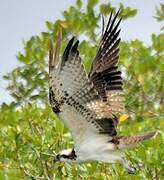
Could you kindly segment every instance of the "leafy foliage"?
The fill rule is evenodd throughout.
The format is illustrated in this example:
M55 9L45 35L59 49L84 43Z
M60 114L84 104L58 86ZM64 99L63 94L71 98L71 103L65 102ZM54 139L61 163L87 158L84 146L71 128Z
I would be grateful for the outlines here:
M100 35L98 30L102 13L106 18L112 10L116 12L116 8L109 4L99 3L98 0L88 0L88 3L84 11L82 0L77 0L76 5L71 7L63 12L63 19L52 22L47 21L46 23L48 30L40 35L31 37L30 41L24 42L24 52L19 52L17 58L21 65L3 77L9 82L8 89L16 100L8 105L3 103L0 108L0 125L1 129L0 136L0 179L83 179L129 179L133 178L138 179L162 179L163 175L162 167L164 162L163 147L162 143L164 138L162 131L164 125L163 120L164 116L163 111L163 94L164 90L162 85L164 84L163 75L164 64L162 60L164 59L164 34L152 34L152 42L148 47L141 41L137 39L129 41L122 41L120 49L120 67L123 72L125 94L127 113L130 117L129 119L120 123L119 130L121 134L126 134L135 133L157 129L162 133L155 139L143 143L140 147L126 152L127 157L136 165L139 170L135 175L127 175L120 165L111 165L97 162L78 165L72 164L54 163L53 151L58 151L64 148L72 147L73 143L70 134L61 122L52 112L48 102L48 87L47 83L48 75L48 53L50 40L55 41L57 33L61 27L63 30L63 43L61 51L63 50L72 34L76 35L81 41L79 46L81 56L87 70L89 70L91 63L96 51ZM122 11L121 16L123 20L136 15L137 10L120 4ZM95 7L99 7L100 13L95 11Z
M156 14L155 19L156 17L157 21L161 22L162 21L163 23L164 19L164 4L162 3L160 3L160 7L156 7ZM164 26L162 26L161 30L163 30L164 28Z
M158 21L163 21L164 19L164 4L161 3L160 6L160 8L156 8L156 16L155 16Z

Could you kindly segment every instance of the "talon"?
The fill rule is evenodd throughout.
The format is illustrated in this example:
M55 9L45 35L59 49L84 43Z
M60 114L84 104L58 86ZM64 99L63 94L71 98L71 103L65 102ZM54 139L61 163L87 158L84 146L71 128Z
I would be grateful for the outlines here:
M127 167L127 172L130 174L134 174L136 170L136 168L134 167L129 167L128 169Z

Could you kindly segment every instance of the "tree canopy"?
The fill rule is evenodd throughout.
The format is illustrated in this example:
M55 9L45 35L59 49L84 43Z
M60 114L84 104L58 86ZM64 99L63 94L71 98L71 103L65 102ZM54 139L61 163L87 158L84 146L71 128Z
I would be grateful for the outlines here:
M58 163L54 163L53 151L58 151L64 148L72 147L73 143L70 133L63 124L51 110L48 98L48 53L51 40L55 42L58 32L62 27L63 39L61 53L62 53L69 39L73 35L80 39L79 50L86 69L89 70L92 60L94 57L101 35L100 31L101 27L101 17L108 18L111 11L116 11L116 7L114 7L109 3L101 3L97 0L88 0L85 9L82 0L77 0L75 4L63 12L63 18L52 22L46 21L47 31L35 36L32 36L28 41L24 42L24 51L18 53L17 58L21 64L3 77L9 82L7 88L14 99L10 104L3 103L0 107L0 125L1 129L0 134L0 179L7 179L79 179L122 179L127 178L162 179L163 175L162 168L164 162L163 147L164 106L163 94L164 90L164 76L163 72L164 66L164 40L163 27L161 27L161 34L151 34L151 44L145 45L140 39L134 39L127 41L122 41L120 47L120 57L119 68L123 71L125 102L126 109L129 117L126 121L123 117L120 123L119 130L120 134L126 134L137 133L152 130L158 130L161 132L155 140L151 140L143 143L139 147L125 152L128 158L136 165L139 170L135 175L127 175L120 165L113 165L95 162L78 165ZM134 17L137 13L137 9L120 4L121 12L121 16L123 20ZM160 4L156 9L154 17L159 21L164 21L164 4ZM98 11L94 10L98 7Z

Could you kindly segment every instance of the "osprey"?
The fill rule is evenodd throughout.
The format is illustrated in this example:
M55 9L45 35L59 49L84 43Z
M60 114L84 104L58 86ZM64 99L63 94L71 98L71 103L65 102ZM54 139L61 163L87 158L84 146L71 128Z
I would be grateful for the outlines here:
M49 97L53 112L57 114L58 116L70 130L75 143L75 147L71 149L63 150L56 156L56 160L63 161L71 160L75 162L96 161L115 163L117 162L122 164L129 173L133 173L134 169L123 156L121 150L133 144L152 137L157 133L155 132L149 132L143 135L123 136L117 136L117 131L116 131L119 115L124 112L124 101L123 94L121 73L118 69L117 65L119 56L119 45L120 39L119 37L120 29L118 29L121 19L116 20L120 12L119 10L115 15L111 13L105 30L103 34L95 57L93 61L89 75L86 72L79 56L78 45L79 41L74 42L75 40L75 36L70 40L61 58L60 59L59 54L61 43L61 37L59 34L55 47L51 46L49 56Z

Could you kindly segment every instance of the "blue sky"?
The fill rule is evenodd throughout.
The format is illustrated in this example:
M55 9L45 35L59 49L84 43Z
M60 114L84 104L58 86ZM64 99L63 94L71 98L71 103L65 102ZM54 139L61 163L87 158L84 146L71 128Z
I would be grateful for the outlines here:
M69 7L69 6L75 4L76 0L21 0L13 0L15 1L7 0L0 0L0 21L1 25L0 32L0 50L1 56L0 61L1 65L0 68L0 103L4 102L10 102L12 99L9 94L5 89L7 83L1 78L4 74L10 71L15 67L19 65L16 58L16 54L23 49L23 45L22 41L27 40L33 35L39 34L41 31L46 31L45 20L53 21L59 18L63 18L61 12ZM155 7L159 5L162 0L120 0L113 0L109 2L113 5L118 6L119 2L121 2L126 5L131 6L138 9L138 13L136 17L123 22L121 26L122 27L121 38L126 40L131 39L137 38L143 40L147 46L150 42L150 35L153 33L160 33L161 24L156 22L153 16L155 12ZM108 2L110 1L104 0L100 0L100 2ZM86 4L87 0L82 1Z

